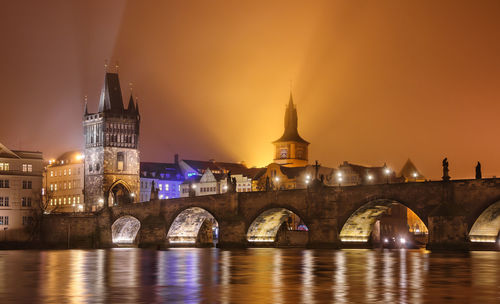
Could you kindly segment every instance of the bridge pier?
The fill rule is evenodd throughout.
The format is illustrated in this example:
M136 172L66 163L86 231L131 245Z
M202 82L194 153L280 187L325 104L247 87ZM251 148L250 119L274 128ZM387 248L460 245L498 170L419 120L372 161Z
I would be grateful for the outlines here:
M137 236L138 246L142 248L162 248L166 246L167 238L166 224L165 219L161 216L149 216L141 223L141 227Z
M246 226L243 220L234 219L236 220L219 220L219 234L217 248L247 248Z
M336 249L340 248L341 243L340 242L339 235L337 227L337 218L332 218L324 219L325 218L313 219L308 223L309 233L309 241L306 248L327 248Z
M468 228L465 216L455 215L456 216L444 215L428 216L429 232L429 238L427 246L427 249L432 250L469 250L469 244L467 239L468 233Z

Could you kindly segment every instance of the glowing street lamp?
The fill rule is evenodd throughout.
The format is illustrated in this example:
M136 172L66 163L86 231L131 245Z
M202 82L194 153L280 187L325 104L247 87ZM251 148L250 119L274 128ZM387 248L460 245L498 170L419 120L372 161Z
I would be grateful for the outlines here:
M373 180L373 176L372 175L368 175L367 178L370 182L371 181Z
M386 176L387 182L388 184L389 182L389 178L390 170L389 168L385 168L384 172Z
M417 173L416 171L415 173L414 171L413 176L415 180L415 182L416 182L418 174Z

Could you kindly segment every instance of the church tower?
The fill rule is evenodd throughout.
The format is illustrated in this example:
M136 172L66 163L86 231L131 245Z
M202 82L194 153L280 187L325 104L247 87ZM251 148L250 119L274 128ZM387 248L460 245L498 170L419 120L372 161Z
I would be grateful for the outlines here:
M308 163L308 147L309 143L300 137L298 133L298 120L296 107L293 102L292 94L290 92L290 97L288 105L285 112L284 125L284 133L279 139L273 142L275 149L275 153L274 162L287 167L293 167L306 166Z
M138 202L140 187L139 169L140 165L138 146L140 119L138 104L133 101L132 93L126 110L124 107L118 74L106 72L97 113L88 113L86 103L83 122L85 146L84 189L86 211L95 211L105 206L110 206L128 203Z

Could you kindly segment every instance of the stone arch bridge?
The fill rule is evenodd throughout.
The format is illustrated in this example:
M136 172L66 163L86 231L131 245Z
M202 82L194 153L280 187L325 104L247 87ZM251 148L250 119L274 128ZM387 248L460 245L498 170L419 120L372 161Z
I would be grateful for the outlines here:
M115 230L126 231L130 230L135 233L131 240L135 245L163 247L173 245L173 230L177 231L175 237L182 236L183 230L199 233L207 219L217 223L218 247L244 247L252 245L253 241L272 242L280 226L292 212L297 215L308 228L306 246L316 248L341 248L353 243L365 243L369 238L376 220L394 204L401 204L412 210L427 226L429 233L428 248L466 249L479 243L494 249L500 228L500 179L481 179L410 183L366 185L339 187L312 187L308 189L259 192L233 193L153 201L106 208L94 214L51 214L44 217L41 237L47 246L107 248L117 246L113 235ZM188 242L195 243L196 236Z

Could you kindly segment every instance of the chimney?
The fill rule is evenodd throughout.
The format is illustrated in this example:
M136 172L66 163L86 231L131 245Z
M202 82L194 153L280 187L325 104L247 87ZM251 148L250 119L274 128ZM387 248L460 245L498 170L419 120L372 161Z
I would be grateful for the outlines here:
M174 162L177 166L178 165L179 155L176 153L174 156Z

